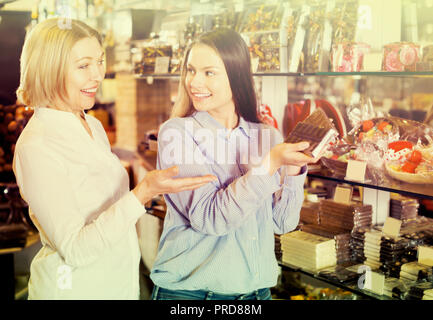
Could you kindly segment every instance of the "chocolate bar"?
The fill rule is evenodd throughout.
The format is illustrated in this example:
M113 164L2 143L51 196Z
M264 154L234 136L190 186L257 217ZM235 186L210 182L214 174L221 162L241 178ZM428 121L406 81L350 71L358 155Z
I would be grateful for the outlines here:
M308 148L302 152L308 155L315 158L319 156L328 143L338 136L336 129L323 110L318 107L314 112L303 121L297 123L294 129L290 132L285 141L287 143L296 143L306 141L310 144Z

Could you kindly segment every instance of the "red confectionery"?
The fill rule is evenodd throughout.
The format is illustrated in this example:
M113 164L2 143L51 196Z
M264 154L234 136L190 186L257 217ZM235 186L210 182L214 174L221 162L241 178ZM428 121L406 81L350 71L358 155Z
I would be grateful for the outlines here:
M413 150L408 156L408 161L409 161L417 165L421 162L422 158L422 156L421 152L417 150Z
M367 132L374 127L374 122L370 120L367 120L363 122L362 127L363 131L366 132Z
M396 152L400 151L401 150L407 148L411 149L413 148L413 144L411 142L407 141L400 140L402 141L395 141L388 144L388 148L392 149Z
M411 173L415 173L415 170L417 166L417 164L415 164L409 161L406 161L401 168L402 171L405 172Z

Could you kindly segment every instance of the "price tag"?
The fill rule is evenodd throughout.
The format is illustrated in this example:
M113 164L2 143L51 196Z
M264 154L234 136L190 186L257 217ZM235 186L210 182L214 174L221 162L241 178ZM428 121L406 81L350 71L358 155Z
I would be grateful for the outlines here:
M401 220L390 217L387 217L385 221L384 226L382 230L383 234L393 237L397 237L400 235L400 231L402 222Z
M365 178L366 168L367 164L365 161L349 160L348 161L345 180L351 180L355 181L364 182Z
M382 63L383 55L380 51L380 53L368 53L364 54L363 59L363 70L361 71L367 71L376 72L381 70L382 68Z
M421 265L422 264L429 266L433 266L433 247L425 246L419 246L418 249L418 261Z
M341 186L337 186L335 190L334 197L333 201L346 204L350 204L351 203L352 195L353 190L352 187Z
M156 57L155 62L155 66L154 73L157 74L161 74L168 73L170 60L170 57Z
M365 287L364 288L373 292L377 294L382 295L384 294L385 275L380 273L374 272L368 269L366 271L365 283Z

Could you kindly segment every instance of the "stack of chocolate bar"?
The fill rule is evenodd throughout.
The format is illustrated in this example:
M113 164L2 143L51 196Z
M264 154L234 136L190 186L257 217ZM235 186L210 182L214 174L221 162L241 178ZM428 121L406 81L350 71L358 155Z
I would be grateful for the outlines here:
M365 257L364 253L365 233L371 229L366 227L366 228L353 229L351 232L351 238L350 243L352 254L352 261L363 263L366 259L366 255Z
M349 204L340 203L329 199L325 199L320 201L320 221L321 225L340 228L351 231L355 228L359 228L370 227L372 222L372 205L364 205L358 202L353 202Z
M429 282L420 282L422 283L417 283L411 287L408 293L407 300L422 300L425 295L425 292L431 290L433 287L433 283Z
M393 277L387 277L385 278L384 289L384 295L394 298L402 300L406 299L407 296L411 286L413 283L409 281L404 280Z
M411 281L415 281L413 282L428 280L432 275L432 268L426 265L421 264L416 261L411 261L413 262L406 263L401 266L400 277L401 279L405 279Z
M411 221L417 218L418 214L419 203L418 200L409 198L399 195L391 197L393 198L390 201L390 216L397 219L402 220L404 226Z
M316 235L302 231L295 231L282 235L281 234L282 261L289 264L299 267L309 271L316 271L323 268L336 265L336 259L335 240Z
M282 261L282 255L281 244L280 235L275 234L274 236L275 242L275 249L274 247L275 254L277 261Z
M409 242L407 239L399 237L400 238L391 238L384 235L381 240L380 258L381 264L382 262L381 270L392 276L398 276L398 273L402 265L408 262L412 259L407 253Z
M409 241L406 239L401 237L397 238L393 238L383 235L381 231L376 230L366 233L365 239L364 252L366 259L365 264L375 269L379 269L387 274L387 275L397 277L400 271L401 265L409 261L406 251L409 245Z
M375 230L371 230L365 233L364 246L364 254L366 258L365 264L373 269L379 269L381 265L380 258L380 247L382 235L382 232Z
M337 264L342 264L351 260L351 248L350 244L351 234L347 230L339 228L333 227L328 227L320 225L310 224L302 225L300 230L310 233L314 234L335 240L336 252L337 260Z
M418 216L418 217L409 223L401 227L400 234L407 239L411 240L411 244L415 246L422 245L426 245L433 244L433 219L426 217L422 216Z
M319 224L320 222L320 218L319 203L317 202L304 201L300 213L300 221L307 224Z
M296 143L304 141L309 142L309 147L305 150L303 152L308 155L315 158L321 155L323 150L328 146L328 144L338 136L338 132L326 114L321 108L318 108L303 121L297 123L294 129L290 132L285 141L288 143Z
M429 290L425 290L424 293L422 300L433 300L433 289L427 289Z

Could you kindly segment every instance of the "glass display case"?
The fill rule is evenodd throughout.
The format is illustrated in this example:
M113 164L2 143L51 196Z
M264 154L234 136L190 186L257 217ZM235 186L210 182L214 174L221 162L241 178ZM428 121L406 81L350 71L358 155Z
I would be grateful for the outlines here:
M372 207L371 226L380 230L390 213L391 194L397 194L418 199L427 209L426 223L430 227L433 196L432 144L433 140L433 129L427 121L433 105L433 73L431 54L433 40L432 25L427 18L429 12L433 15L433 7L429 1L391 0L364 0L343 1L335 0L311 0L307 1L277 1L269 3L262 1L233 1L232 12L236 12L236 22L231 15L231 26L241 33L249 44L253 62L255 82L260 104L269 106L280 130L286 136L296 121L300 121L316 108L322 108L333 121L342 138L354 149L364 148L364 156L354 160L367 162L365 178L358 182L346 176L348 157L333 157L329 154L321 160L321 166L308 171L309 181L319 181L327 186L348 185L359 191L358 201ZM294 270L365 297L376 299L406 299L414 296L408 294L410 286L415 287L432 281L432 277L410 284L397 284L393 287L408 286L406 291L389 295L379 295L359 287L358 282L363 273L352 269L352 281L339 279L334 273L307 270L298 266L280 262L282 269ZM397 159L388 157L389 142L410 141L412 151L420 151L424 169L402 170L403 162L398 167L390 161ZM366 156L365 141L359 141L364 134L376 137L370 144L384 144L378 157ZM206 24L209 29L197 27L201 32L224 25L224 12L219 11L219 25ZM152 76L170 81L173 86L177 86L178 74ZM394 134L377 137L375 132L390 124ZM363 130L363 121L371 121L374 126L368 130ZM403 155L410 160L414 160L412 153L407 152ZM396 281L387 275L386 282ZM137 75L138 78L146 78L150 75Z

